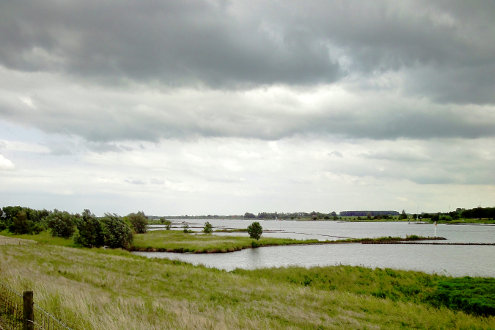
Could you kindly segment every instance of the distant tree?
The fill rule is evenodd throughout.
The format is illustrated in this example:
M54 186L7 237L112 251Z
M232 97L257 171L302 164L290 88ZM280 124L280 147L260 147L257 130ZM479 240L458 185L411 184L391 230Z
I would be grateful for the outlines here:
M148 220L144 213L145 212L139 211L141 212L134 213L130 213L127 217L127 219L130 223L133 230L137 233L146 233L147 229Z
M402 219L407 219L408 217L405 211L406 210L402 210L402 212L399 217L399 219L404 220Z
M207 221L204 225L203 232L207 234L209 234L213 232L213 226L208 222Z
M259 240L261 236L263 231L262 227L259 222L254 222L248 226L247 229L248 232L251 238L258 240Z
M74 242L85 247L99 247L104 245L104 240L101 223L88 209L85 209L80 217L76 221L76 226L78 230L77 234L74 237Z
M45 220L49 229L50 229L52 236L67 238L69 238L74 234L75 230L75 223L74 216L67 212L63 212L55 210L48 216L47 216Z
M247 219L252 219L257 218L255 217L257 216L252 213L247 212L244 214L244 218Z
M112 248L123 248L125 249L129 248L132 242L133 238L131 229L128 225L122 218L115 214L106 213L104 217L100 220L101 224L104 241L104 244Z
M163 223L165 226L166 230L171 230L171 228L172 222L170 220L166 220L166 218Z

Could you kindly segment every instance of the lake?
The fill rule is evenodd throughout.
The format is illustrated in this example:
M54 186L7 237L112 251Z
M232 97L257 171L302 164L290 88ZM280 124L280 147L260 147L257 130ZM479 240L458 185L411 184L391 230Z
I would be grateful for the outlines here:
M187 254L152 252L136 252L136 254L150 257L174 259L229 271L238 268L250 269L268 267L300 266L304 267L338 265L356 265L360 266L424 271L425 272L456 276L474 276L495 277L495 246L414 245L383 245L339 244L337 245L315 245L267 247L220 254ZM447 241L438 241L444 243L495 243L495 225L438 225L401 222L348 222L326 221L272 221L259 221L264 230L263 237L284 237L302 239L334 240L344 238L352 238L417 235L446 237ZM205 221L209 221L216 229L227 228L245 228L253 221L245 220L187 220L190 228L200 231ZM244 233L227 233L232 236L247 235ZM180 227L179 221L175 226Z

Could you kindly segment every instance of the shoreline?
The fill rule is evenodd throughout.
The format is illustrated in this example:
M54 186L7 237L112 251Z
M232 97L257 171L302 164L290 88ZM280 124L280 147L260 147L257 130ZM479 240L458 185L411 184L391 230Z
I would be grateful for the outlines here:
M197 250L190 249L186 247L169 248L165 247L154 247L152 246L142 247L131 246L127 251L134 252L156 252L179 253L203 254L229 253L248 249L266 247L302 245L319 245L342 244L430 244L428 243L419 243L416 241L430 241L447 240L443 237L408 237L404 238L400 237L380 237L378 238L369 238L349 239L330 241L297 241L281 243L260 243L256 241L252 241L251 245L237 246L222 249L216 248ZM461 245L456 243L429 243L439 245L443 244L448 245ZM477 245L477 243L472 243L473 245Z

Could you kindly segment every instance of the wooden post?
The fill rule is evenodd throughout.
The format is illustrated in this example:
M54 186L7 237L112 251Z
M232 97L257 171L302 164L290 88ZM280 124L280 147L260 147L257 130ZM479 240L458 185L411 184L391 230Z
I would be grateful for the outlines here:
M24 291L23 294L23 329L26 330L34 330L34 319L33 298L33 291Z

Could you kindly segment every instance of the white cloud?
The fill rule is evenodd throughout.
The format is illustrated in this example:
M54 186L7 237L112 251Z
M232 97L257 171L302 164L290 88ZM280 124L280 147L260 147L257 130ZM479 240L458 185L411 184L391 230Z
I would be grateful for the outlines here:
M0 170L11 170L15 168L15 166L13 162L6 158L2 155L0 153Z

